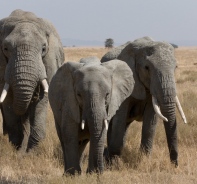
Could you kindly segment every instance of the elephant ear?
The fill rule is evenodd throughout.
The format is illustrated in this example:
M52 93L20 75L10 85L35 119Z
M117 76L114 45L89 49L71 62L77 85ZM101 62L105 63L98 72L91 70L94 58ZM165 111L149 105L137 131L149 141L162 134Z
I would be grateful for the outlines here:
M146 98L146 91L144 86L140 80L138 74L136 70L136 64L137 60L135 59L136 53L137 53L139 48L138 45L139 41L141 43L141 39L139 39L132 42L128 42L125 44L113 49L104 55L102 59L101 58L101 62L106 62L112 59L118 59L124 61L128 64L131 69L133 73L133 77L135 82L134 88L132 94L133 97L137 99L142 100ZM142 40L149 41L149 39L145 39L143 38Z
M111 97L108 109L108 120L109 120L114 116L116 112L119 108L123 101L131 95L134 87L134 81L133 74L131 70L128 65L124 62L119 60L113 60L100 64L103 66L104 66L109 69L112 74L112 82Z
M118 47L112 49L104 55L101 59L101 63L116 59L119 57L122 51L127 45L131 43L129 40L128 42Z
M4 84L5 84L4 77L6 67L7 63L7 60L4 54L3 55L2 47L0 47L0 93L2 92ZM3 37L3 31L4 23L6 22L7 18L0 20L0 46L2 45Z
M49 84L53 76L57 70L64 62L64 50L58 34L54 26L48 21L41 18L37 18L38 23L40 27L40 29L44 31L48 41L48 51L44 58L43 57L43 62L45 66L46 70L47 78Z
M76 70L80 68L83 64L82 64L75 62L67 62L61 66L53 77L50 84L49 91L49 101L52 108L54 114L56 118L61 118L61 115L63 106L65 106L64 110L65 116L72 118L75 122L79 123L80 121L80 114L79 107L78 103L76 99L73 85L74 83L72 73Z

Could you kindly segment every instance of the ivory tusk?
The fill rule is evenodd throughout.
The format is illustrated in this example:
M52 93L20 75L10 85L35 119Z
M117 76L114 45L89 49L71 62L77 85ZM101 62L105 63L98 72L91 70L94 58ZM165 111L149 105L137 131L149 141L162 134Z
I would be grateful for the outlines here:
M47 93L48 93L48 91L49 87L46 79L44 79L44 81L43 79L41 83L44 89L44 92Z
M187 121L184 113L179 100L177 96L175 97L176 103L176 105L181 116L185 124L186 122L187 124Z
M81 129L84 130L85 124L85 120L82 120L81 125Z
M1 102L2 104L5 99L7 95L7 93L9 89L9 84L7 83L5 83L3 90L1 94L0 100L0 104Z
M167 122L168 122L168 119L162 115L162 114L158 105L157 99L153 96L152 95L152 99L153 107L155 111L158 116L158 117Z
M108 123L106 119L105 118L104 122L106 130L108 130Z

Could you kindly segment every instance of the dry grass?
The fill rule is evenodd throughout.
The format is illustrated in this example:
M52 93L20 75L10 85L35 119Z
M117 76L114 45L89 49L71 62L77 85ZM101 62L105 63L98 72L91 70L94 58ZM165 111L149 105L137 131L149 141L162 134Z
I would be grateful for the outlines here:
M47 137L33 152L22 156L17 153L8 142L8 138L2 135L2 128L0 131L0 183L49 183L53 184L60 183L89 183L93 184L100 183L133 183L148 184L157 183L164 184L168 183L175 184L186 184L197 183L197 114L196 116L197 109L196 105L197 99L197 83L196 79L197 67L197 48L178 48L175 53L178 62L178 66L176 73L178 94L188 121L187 125L183 124L178 114L179 159L179 167L175 168L170 164L169 159L165 135L163 126L160 121L158 125L152 154L148 158L144 157L140 163L137 163L141 132L141 122L136 122L132 123L127 133L126 140L126 144L121 158L117 159L114 163L111 169L107 169L101 176L97 176L96 174L86 175L85 171L87 167L87 158L84 162L82 166L83 171L82 175L74 177L62 177L63 171L63 164L62 153L58 138L57 137L51 110L49 109L47 124ZM65 48L66 61L78 61L80 58L88 56L97 56L100 57L109 50L102 48Z

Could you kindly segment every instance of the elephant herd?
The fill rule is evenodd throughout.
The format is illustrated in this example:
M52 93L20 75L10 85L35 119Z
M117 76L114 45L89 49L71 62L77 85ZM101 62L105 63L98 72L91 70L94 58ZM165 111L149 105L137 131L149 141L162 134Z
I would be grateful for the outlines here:
M135 120L143 122L142 129L140 150L145 154L149 154L152 148L155 131L158 118L163 119L164 123L170 157L171 162L176 166L178 165L177 132L177 125L175 112L177 107L184 122L187 122L178 98L176 94L176 89L174 73L176 66L176 60L174 54L174 48L168 43L155 41L148 37L141 38L112 49L100 59L93 57L82 58L79 62L68 62L64 63L64 51L59 37L57 32L52 24L46 20L37 17L33 13L20 10L16 10L11 13L9 17L0 20L0 42L1 46L0 53L0 91L2 91L0 98L1 110L3 121L3 134L8 134L9 140L19 151L25 152L36 146L45 136L46 128L46 120L48 105L48 98L52 109L55 121L56 130L62 147L64 159L64 172L71 174L80 173L81 169L80 165L82 154L88 142L90 142L88 166L87 170L88 174L95 171L101 173L104 169L104 158L111 160L115 155L119 156L124 145L124 137L131 122ZM107 138L107 148L103 147Z

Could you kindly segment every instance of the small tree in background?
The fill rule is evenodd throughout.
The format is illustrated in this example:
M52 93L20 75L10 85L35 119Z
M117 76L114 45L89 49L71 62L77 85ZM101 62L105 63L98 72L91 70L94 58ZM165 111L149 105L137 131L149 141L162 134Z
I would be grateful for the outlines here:
M112 38L108 38L107 40L106 38L105 44L105 48L113 48L114 40Z

